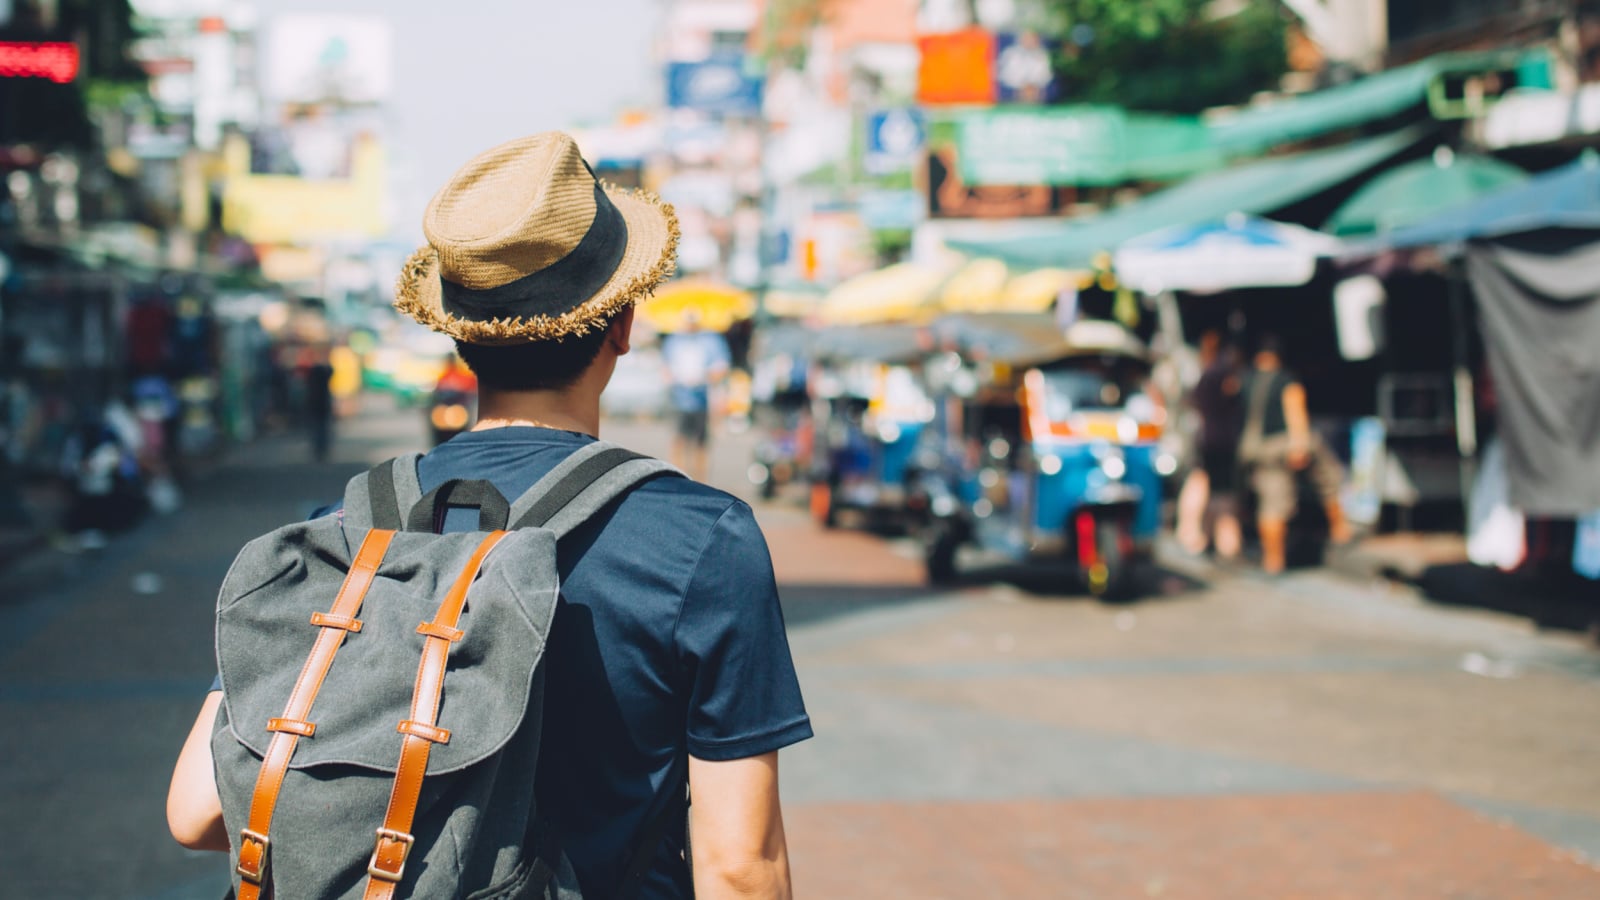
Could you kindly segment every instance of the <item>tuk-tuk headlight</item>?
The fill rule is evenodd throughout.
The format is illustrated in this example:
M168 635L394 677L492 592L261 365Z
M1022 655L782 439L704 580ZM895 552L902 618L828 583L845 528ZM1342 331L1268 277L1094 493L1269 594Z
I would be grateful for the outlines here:
M878 432L879 438L885 443L893 443L899 440L902 433L900 427L896 424L892 422L885 422L879 425Z
M1139 422L1131 416L1124 416L1119 419L1117 425L1117 435L1120 442L1124 444L1132 444L1138 441L1140 434Z
M1060 457L1052 454L1048 454L1041 457L1039 461L1039 467L1041 472L1045 475L1057 475L1062 469L1062 461Z
M1173 454L1169 453L1162 453L1158 455L1155 465L1157 472L1164 477L1173 475L1177 471L1178 465L1177 457Z
M442 431L454 431L464 429L470 418L470 414L465 406L458 404L437 405L431 410L430 419L434 427Z
M1119 480L1127 474L1127 466L1125 460L1120 456L1108 456L1101 461L1101 468L1109 479Z
M955 513L957 505L955 499L948 495L944 494L940 494L932 499L931 504L931 509L934 515L941 518L950 516Z

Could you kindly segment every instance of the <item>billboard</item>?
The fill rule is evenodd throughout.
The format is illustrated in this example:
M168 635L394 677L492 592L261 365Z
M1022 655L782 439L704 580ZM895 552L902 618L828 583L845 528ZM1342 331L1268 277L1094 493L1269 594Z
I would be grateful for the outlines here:
M374 16L318 14L290 14L276 17L269 25L263 91L270 100L291 103L314 103L331 100L359 104L381 103L392 94L394 66L392 29L385 18Z
M759 77L748 74L744 56L724 56L696 62L672 62L667 65L667 106L676 109L690 109L714 115L731 116L757 116L761 109L763 80Z
M1137 180L1172 180L1216 167L1222 162L1203 123L1194 117L1131 113L1115 107L1082 105L1061 107L998 107L961 114L957 130L962 179L972 184L1114 185Z
M1122 180L1123 164L1122 120L1118 109L1097 107L1043 109L992 109L962 117L958 133L962 177L971 184L1113 184Z
M921 56L917 82L917 101L926 105L992 104L996 96L994 65L996 46L994 34L979 28L968 28L961 31L924 35L917 39Z

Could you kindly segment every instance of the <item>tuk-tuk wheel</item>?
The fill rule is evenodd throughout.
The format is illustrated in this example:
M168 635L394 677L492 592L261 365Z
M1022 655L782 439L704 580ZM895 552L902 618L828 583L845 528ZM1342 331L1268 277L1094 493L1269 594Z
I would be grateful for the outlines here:
M957 557L960 541L952 527L945 523L935 523L929 527L924 537L924 559L926 576L930 584L939 585L947 585L958 581L960 576Z

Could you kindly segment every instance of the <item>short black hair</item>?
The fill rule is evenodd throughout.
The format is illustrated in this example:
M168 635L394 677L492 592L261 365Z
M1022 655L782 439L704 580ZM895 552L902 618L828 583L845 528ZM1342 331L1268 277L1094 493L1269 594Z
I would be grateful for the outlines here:
M1256 354L1269 353L1281 357L1284 352L1284 343L1281 337L1274 333L1265 333L1259 337L1256 343Z
M573 385L596 359L609 331L610 321L605 321L581 336L570 336L562 340L547 340L511 345L480 345L456 341L457 353L477 378L481 389L508 391L562 390Z

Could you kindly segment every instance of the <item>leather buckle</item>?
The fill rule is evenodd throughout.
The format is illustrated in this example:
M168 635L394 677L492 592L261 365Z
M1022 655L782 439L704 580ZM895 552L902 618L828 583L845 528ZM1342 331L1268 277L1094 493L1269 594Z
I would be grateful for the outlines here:
M392 829L379 827L376 831L377 841L367 871L370 876L385 881L396 883L402 879L406 861L414 840L412 835ZM382 849L382 842L386 839L401 845L399 865L392 872L380 866L379 855Z
M236 866L236 872L244 879L258 886L264 883L269 864L270 837L245 827L240 834L240 849L239 862ZM259 846L252 865L247 865L246 855L246 843L253 843Z

